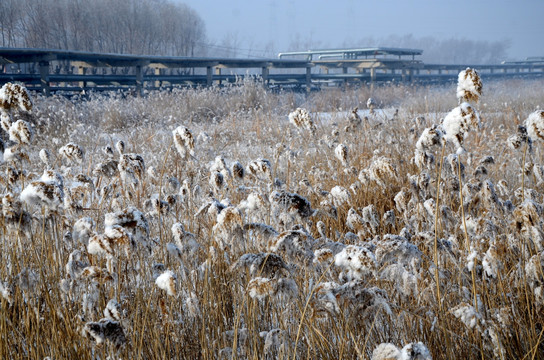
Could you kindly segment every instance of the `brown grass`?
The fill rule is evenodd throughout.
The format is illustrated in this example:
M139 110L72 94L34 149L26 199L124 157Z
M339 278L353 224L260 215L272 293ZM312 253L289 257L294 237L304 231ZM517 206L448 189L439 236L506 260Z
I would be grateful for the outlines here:
M537 359L544 355L544 304L536 289L544 284L537 234L542 234L542 185L530 174L523 179L525 191L533 190L536 213L524 213L515 190L521 187L522 151L507 149L506 140L542 102L543 81L517 81L484 83L485 94L477 106L484 126L466 136L463 185L481 186L484 181L507 181L506 193L499 195L499 204L487 201L479 190L463 193L464 209L460 205L459 191L454 185L459 169L444 163L438 192L436 186L441 147L433 151L437 160L427 172L431 181L426 189L410 184L410 176L421 172L411 161L419 135L456 105L455 86L441 87L384 86L373 89L326 90L306 97L291 93L269 94L256 82L246 80L237 87L153 92L140 99L118 95L91 95L89 99L43 98L35 95L32 119L36 134L33 144L24 149L31 160L0 166L25 171L24 175L10 184L3 170L0 187L4 198L17 197L28 178L41 176L44 166L37 155L42 147L51 150L55 170L63 175L65 195L79 173L92 177L94 187L75 200L80 206L47 212L43 207L24 207L33 215L29 234L18 230L7 206L0 220L1 244L0 281L13 295L0 297L0 358L104 359L108 356L141 359L185 358L292 359L369 359L379 343L390 342L400 347L418 340L426 345L435 359L474 359L478 358ZM385 235L403 232L422 255L412 266L407 263L402 268L416 278L417 291L403 291L399 278L380 276L390 262L380 264L353 287L333 290L339 308L335 311L323 308L327 284L348 285L345 273L327 256L322 263L314 262L307 255L334 242L369 247L387 240ZM229 179L216 200L228 199L235 207L253 191L267 199L273 190L296 193L308 199L315 214L308 218L273 207L244 211L218 234L216 204L210 199L209 166L219 154L229 163L240 161L244 166L260 157L270 161L275 184L264 178ZM108 259L87 255L86 247L70 237L75 221L86 216L93 218L97 235L104 232L104 214L134 206L144 213L149 223L149 237L127 256L116 255L113 273L107 273ZM258 222L272 226L280 235L294 224L309 233L277 253L289 265L282 274L296 281L298 292L294 297L272 295L260 300L248 296L249 270L231 266L245 253L269 253L266 236L246 224ZM126 153L137 153L160 174L157 180L144 173L136 189L122 182L117 174L111 178L94 176L91 170L106 158L101 149L122 139L127 145ZM118 300L124 312L121 324L128 343L118 348L111 341L98 345L82 332L86 323L99 321L110 298ZM385 212L394 208L397 222L351 235L345 221L350 207L359 212L372 203L381 220ZM181 248L181 259L170 255L165 244L174 242L170 228L180 221L200 246L196 249ZM182 160L173 147L172 130L180 125L188 127L196 140L194 157ZM153 212L145 200L180 194L169 178L190 183L190 192L170 205L168 213ZM351 108L358 106L362 114L371 95L382 108L353 131L345 132ZM306 107L317 125L316 134L292 127L286 116L297 107ZM383 175L380 168L373 171L384 179L362 182L359 173L381 156L389 158L396 176ZM64 166L57 150L71 141L85 148L84 165ZM479 324L469 329L451 310L463 303L478 305ZM350 200L336 208L337 218L327 215L332 202L324 192L338 185L350 190ZM167 268L176 274L177 297L169 296L155 285L154 278ZM78 249L84 254L82 266L89 265L81 276L72 280L64 268L71 252ZM281 329L282 347L267 346L259 332ZM348 146L351 170L343 168L333 153L339 143ZM422 203L439 195L438 206L446 206L452 218L446 218L441 211L426 213ZM491 244L496 273L493 278L486 275L481 263ZM404 188L412 202L404 213L397 211L394 196ZM473 273L468 270L465 235L478 255ZM542 165L542 144L536 143L525 161ZM494 158L485 175L473 175L481 159L489 155ZM328 239L319 239L316 223L322 220ZM110 186L110 195L102 198L97 190ZM375 302L383 295L391 312ZM527 263L536 263L534 274L526 271ZM210 208L195 216L198 210L210 201ZM462 209L466 214L468 230L463 227ZM447 144L445 156L456 150Z

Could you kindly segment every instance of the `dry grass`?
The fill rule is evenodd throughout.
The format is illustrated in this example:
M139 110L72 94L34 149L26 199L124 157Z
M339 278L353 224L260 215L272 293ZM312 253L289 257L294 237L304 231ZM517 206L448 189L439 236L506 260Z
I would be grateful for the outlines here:
M544 357L544 299L542 203L544 186L532 166L542 166L542 143L536 143L524 162L532 163L524 177L525 203L520 193L523 149L511 150L506 141L529 114L543 104L542 81L517 81L484 83L484 95L477 107L484 126L468 134L463 145L469 153L461 155L464 208L460 206L458 167L446 157L456 150L448 143L439 182L441 147L433 148L434 163L420 170L412 161L416 143L425 128L438 123L456 104L455 87L425 88L397 86L312 93L308 98L290 93L273 94L263 90L259 83L247 80L237 87L153 92L142 98L92 95L87 99L35 98L31 116L12 110L12 120L23 117L34 123L34 142L20 149L29 159L3 162L0 182L2 197L0 280L0 359L124 358L159 359L171 358L306 359L370 359L376 346L387 341L401 347L412 342L423 342L435 359L501 358L536 359ZM52 153L51 169L63 177L64 206L53 210L44 203L14 205L30 182L38 180L46 167L38 156L43 147ZM110 177L92 170L109 159L102 149L121 140L125 142L125 153L141 154L147 171L141 176L115 171ZM85 217L92 219L91 233L105 234L106 215L124 210L135 208L115 217L134 241L108 239L112 251L90 251L77 221ZM105 331L105 341L100 344L91 335L111 298L120 304L119 324L126 339L114 337L113 324ZM195 155L181 159L172 140L172 130L181 125L190 129L195 140ZM307 108L316 126L316 133L290 125L287 115L297 107ZM71 141L86 151L81 165L61 158L57 150ZM174 297L158 287L154 280L167 270L173 271ZM252 176L247 165L258 158L269 159L270 169ZM231 175L229 165L236 161L244 164L246 175L242 180ZM335 157L335 148L342 143L348 148L347 167ZM346 129L351 108L357 106L363 121ZM380 106L373 116L368 113L365 103L371 95ZM221 173L224 183L210 183L210 169ZM254 264L242 255L262 254ZM183 224L183 231L171 232L174 223ZM352 245L350 258L343 257L347 245ZM489 183L495 187L496 197L489 194ZM473 255L474 265L470 270L468 256ZM468 227L465 235L461 208ZM433 212L433 200L441 209ZM223 156L226 168L216 157Z

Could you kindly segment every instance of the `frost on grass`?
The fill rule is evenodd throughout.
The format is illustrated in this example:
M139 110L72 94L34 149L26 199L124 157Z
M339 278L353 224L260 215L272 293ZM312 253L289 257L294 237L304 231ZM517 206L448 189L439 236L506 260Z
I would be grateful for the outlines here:
M383 93L390 90L398 103L411 102L388 121L387 109L366 119L355 110L329 113L329 109L359 107L364 88L339 100L334 90L303 98L296 94L263 94L261 87L253 89L255 107L239 106L244 89L233 86L151 92L144 97L93 94L84 100L38 97L31 114L20 108L18 100L5 101L0 114L4 135L3 162L0 173L2 248L0 266L0 313L15 336L5 336L7 358L17 358L45 326L57 328L47 349L36 348L35 357L61 357L71 350L86 358L131 357L141 344L161 342L164 356L264 358L337 358L341 352L345 358L427 359L431 356L469 358L522 358L534 344L527 342L537 336L544 306L542 192L544 170L539 155L541 125L540 100L527 89L512 101L490 97L482 106L482 117L489 119L463 158L455 153L467 146L468 130L477 129L477 113L468 109L481 93L474 78L465 71L459 84L464 103L447 115L442 125L431 125L445 107L431 91L420 97L419 88L377 88L372 96L388 107L392 100ZM320 126L311 126L302 110L296 130L280 112L291 105L323 110ZM143 120L105 132L102 121L113 117ZM190 119L204 107L216 113L216 122L195 122ZM85 158L65 151L71 142L86 150ZM78 328L66 336L58 322ZM18 119L26 121L34 132L32 137ZM186 119L188 128L178 127L177 118ZM451 348L442 345L445 334L449 334ZM27 314L30 321L17 321L17 314ZM411 93L404 99L397 96L399 89ZM92 131L81 125L80 118L92 125ZM465 245L464 222L470 240ZM142 357L153 356L143 349Z

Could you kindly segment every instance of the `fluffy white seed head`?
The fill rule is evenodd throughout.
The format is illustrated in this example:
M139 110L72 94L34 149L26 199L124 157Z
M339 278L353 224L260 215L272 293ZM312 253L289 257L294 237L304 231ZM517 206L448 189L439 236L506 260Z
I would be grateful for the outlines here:
M195 141L191 131L184 126L179 126L173 130L172 135L173 133L174 143L176 148L180 156L185 159L190 155L194 156Z
M335 149L335 157L341 162L344 167L348 166L348 148L347 146L343 144L339 144Z
M77 144L70 142L59 149L59 153L62 157L66 159L71 163L75 163L80 164L83 162L84 156L84 152L82 147Z
M24 111L29 111L32 109L33 105L31 98L26 88L22 84L16 83L5 83L0 90L0 109L7 111L17 108Z
M310 115L306 109L302 108L298 108L289 114L289 120L296 128L309 130L312 133L314 133L316 129L315 125Z
M540 141L544 140L544 110L537 110L529 115L525 122L526 130L527 128L527 133L532 140L535 141L540 140Z
M9 129L9 138L10 140L22 145L29 145L32 141L34 134L33 130L30 124L23 120L18 120L12 124Z
M176 284L175 282L176 278L175 274L171 271L167 270L157 277L155 284L161 289L165 291L170 296L175 296L176 294Z
M457 95L460 103L464 101L469 102L478 102L480 97L482 94L482 83L479 74L475 69L468 68L460 72L458 76Z
M480 126L480 118L477 112L470 104L465 102L452 110L444 119L442 125L445 131L445 135L444 136L447 141L453 143L456 148L458 153L464 152L463 144L466 133L472 129Z

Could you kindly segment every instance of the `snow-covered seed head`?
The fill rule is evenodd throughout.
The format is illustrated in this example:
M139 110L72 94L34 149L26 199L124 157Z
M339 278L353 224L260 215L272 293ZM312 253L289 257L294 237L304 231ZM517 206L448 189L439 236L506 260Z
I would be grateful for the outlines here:
M34 133L29 123L23 120L18 120L12 124L9 129L9 139L14 142L18 144L25 145L29 145L33 139Z
M362 121L358 113L358 107L356 107L352 109L348 117L348 120L351 126L355 127L359 126L362 122Z
M10 284L2 283L4 282L0 281L0 296L5 300L11 305L13 302L14 290Z
M367 275L373 273L377 265L376 259L373 253L368 249L366 247L353 245L348 245L340 252L335 257L335 265L343 269L348 271L348 276L353 279L361 279Z
M107 145L102 148L103 155L104 154L108 159L112 159L114 157L114 153L113 148L109 145Z
M351 199L351 196L347 189L341 186L337 185L331 189L330 194L331 197L335 206L339 207L346 203L350 203Z
M369 99L368 97L367 104L366 102L367 107L370 111L370 113L374 113L374 109L376 108L377 104L375 100L371 97Z
M294 280L287 278L273 278L257 277L250 280L247 286L247 291L250 297L261 300L269 296L291 297L296 295L298 292L298 288Z
M120 322L122 318L122 311L121 306L115 299L111 299L107 304L107 305L103 312L105 318L116 321Z
M250 162L247 167L250 174L257 178L266 178L271 179L272 175L271 172L271 164L269 160L260 158Z
M95 226L95 223L93 219L89 217L81 218L74 223L72 230L72 239L77 242L79 242L87 246L90 237L91 237L93 230Z
M157 277L155 284L161 289L165 291L170 296L175 296L176 294L176 284L175 282L176 278L175 274L171 271L167 270Z
M116 142L115 146L119 154L123 154L125 150L125 143L121 140L120 140Z
M111 242L109 242L108 238L103 235L94 235L89 239L87 247L87 252L93 255L109 257L113 257L114 253Z
M316 128L314 123L310 115L306 109L302 108L298 108L289 114L289 120L296 128L309 130L312 134L315 133Z
M127 340L120 322L112 320L107 318L103 318L97 322L89 322L85 324L84 329L84 333L98 344L101 344L107 341L112 343L116 349L118 349L125 344Z
M214 190L218 191L224 187L225 181L223 174L220 172L215 172L215 171L210 174L209 184Z
M60 185L53 182L35 181L30 184L21 192L20 197L22 201L30 205L37 205L44 206L50 210L57 210L63 205L64 193Z
M122 176L123 177L128 178L132 177L130 175L134 176L140 179L144 176L145 172L145 162L142 156L138 154L131 153L127 154L121 154L118 165L118 169Z
M233 174L234 178L242 181L245 175L245 171L243 165L238 161L236 161L232 163L231 168L232 176Z
M532 140L535 141L540 140L544 140L544 110L537 110L529 115L525 122L526 130L527 128L527 133Z
M410 343L404 346L401 350L401 354L400 359L405 360L432 360L432 357L427 347L423 343L419 342Z
M375 181L378 185L384 188L387 187L388 183L397 179L397 170L393 164L391 159L384 157L378 157L373 161L368 170L367 174L371 180ZM361 175L359 175L359 179L361 180Z
M281 256L273 253L248 253L243 255L231 266L231 270L249 269L250 276L263 276L272 278L283 272L290 270L287 264L286 264Z
M482 317L477 311L474 307L466 303L462 303L457 306L453 308L449 311L467 327L472 329L473 328L479 328L479 322L481 321Z
M0 110L3 109L7 111L11 110L17 107L21 110L25 111L29 111L32 109L33 105L31 98L27 90L23 85L16 83L5 83L0 90Z
M192 133L189 129L184 126L179 126L172 132L175 146L180 156L184 159L188 157L189 155L194 156L194 152L195 142Z
M83 162L84 154L83 148L77 144L70 142L59 149L59 153L62 157L66 159L71 163L75 163L80 164Z
M399 349L394 344L388 343L381 343L374 349L372 355L371 360L396 360L400 359L401 353Z
M40 160L43 162L45 166L49 168L52 166L52 162L51 153L48 149L41 149L39 153Z
M100 268L96 266L87 266L81 271L80 276L81 278L89 280L93 282L102 284L108 281L112 281L113 277L107 269Z
M525 142L529 146L529 150L531 150L532 142L532 140L528 135L527 127L523 125L518 125L516 134L511 136L507 138L507 143L509 147L515 150L520 149Z
M458 78L457 93L457 97L460 103L465 101L468 102L478 102L480 97L482 94L482 83L479 74L475 69L468 68L460 72Z
M275 279L265 278L261 277L251 279L247 286L247 292L251 298L256 298L261 300L268 296L273 294L275 285Z
M474 108L468 103L464 102L450 112L444 119L442 124L445 131L445 139L450 142L452 142L457 149L458 154L464 152L463 143L466 133L475 127L480 127L480 117Z
M9 131L11 127L12 123L11 119L11 115L0 107L0 124L2 128L5 132L9 134Z
M416 144L416 149L422 151L427 151L432 147L436 145L440 145L443 136L443 132L441 128L435 124L431 127L425 129L418 140Z
M348 148L347 146L343 144L339 144L335 149L335 157L341 162L344 167L348 166Z

